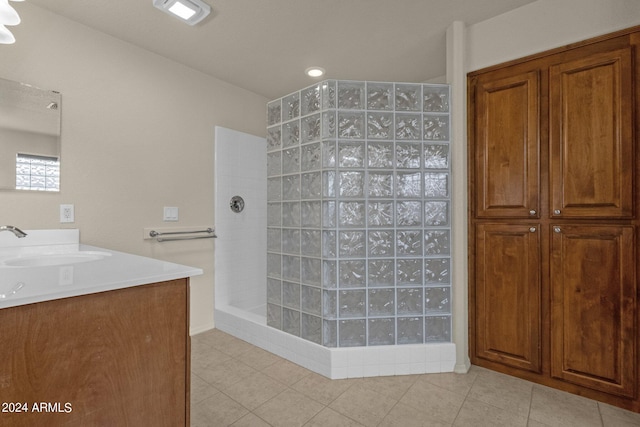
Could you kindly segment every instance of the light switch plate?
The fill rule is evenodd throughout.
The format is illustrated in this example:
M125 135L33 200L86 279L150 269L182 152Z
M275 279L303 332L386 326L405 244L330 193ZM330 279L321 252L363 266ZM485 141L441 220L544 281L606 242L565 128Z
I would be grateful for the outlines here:
M164 207L164 211L163 220L166 221L178 221L179 218L178 207Z

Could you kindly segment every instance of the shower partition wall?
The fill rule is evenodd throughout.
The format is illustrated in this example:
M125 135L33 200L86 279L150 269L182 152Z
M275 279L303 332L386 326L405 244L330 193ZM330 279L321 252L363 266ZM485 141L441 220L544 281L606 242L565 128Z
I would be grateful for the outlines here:
M267 324L288 333L327 347L344 347L451 342L449 99L449 85L343 81L327 80L267 104Z

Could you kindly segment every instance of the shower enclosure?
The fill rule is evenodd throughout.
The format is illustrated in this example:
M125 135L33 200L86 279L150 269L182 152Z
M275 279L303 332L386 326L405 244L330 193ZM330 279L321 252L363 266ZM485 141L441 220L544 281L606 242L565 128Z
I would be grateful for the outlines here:
M328 80L267 103L267 222L266 321L269 326L329 348L413 344L446 343L451 341L450 222L449 86L445 85Z

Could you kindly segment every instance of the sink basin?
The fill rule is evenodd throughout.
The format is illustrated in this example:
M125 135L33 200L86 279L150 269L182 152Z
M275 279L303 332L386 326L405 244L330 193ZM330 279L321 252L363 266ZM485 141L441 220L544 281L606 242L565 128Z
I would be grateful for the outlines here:
M81 252L59 253L41 254L21 256L5 259L0 264L1 266L14 267L39 267L65 265L75 264L99 260L111 255L110 253L97 251L79 251Z
M15 295L25 286L23 282L18 282L16 283L10 283L6 285L0 286L0 300L9 298Z

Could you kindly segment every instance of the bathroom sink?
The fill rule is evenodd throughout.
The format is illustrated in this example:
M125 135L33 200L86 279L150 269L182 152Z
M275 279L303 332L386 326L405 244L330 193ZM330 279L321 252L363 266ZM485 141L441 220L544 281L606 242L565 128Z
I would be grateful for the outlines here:
M40 254L20 256L6 259L0 262L0 266L13 267L39 267L63 265L67 265L99 260L112 255L108 252L92 251L78 251L80 252L58 253Z

